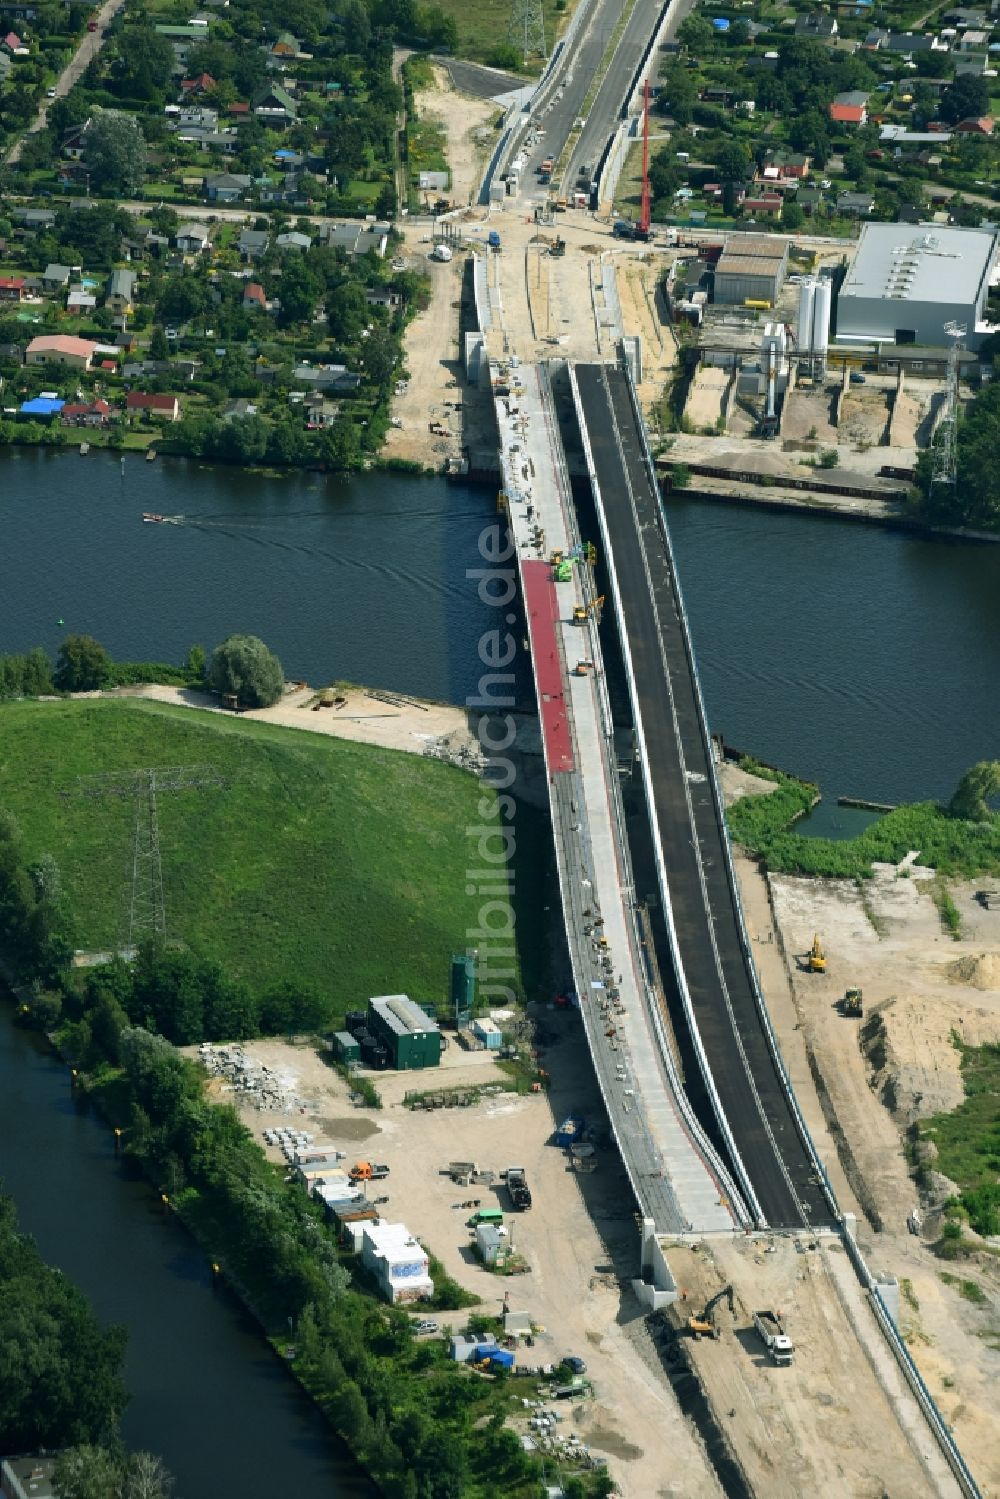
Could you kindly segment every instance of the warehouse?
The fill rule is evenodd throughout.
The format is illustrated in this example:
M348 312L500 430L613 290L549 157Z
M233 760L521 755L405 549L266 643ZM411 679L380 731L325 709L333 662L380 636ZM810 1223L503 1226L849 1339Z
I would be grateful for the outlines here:
M741 235L728 240L716 266L714 281L714 303L722 305L758 304L769 307L775 304L786 278L789 253L789 241L782 237L763 235Z
M908 226L900 224L866 224L862 228L858 251L841 288L837 305L837 339L939 346L948 344L947 324L964 327L966 346L975 348L988 332L982 321L997 244L996 231L946 226Z
M419 1069L439 1066L442 1048L442 1039L437 1023L406 995L375 997L369 1001L367 1020L368 1030L388 1051L388 1065L398 1070Z
M434 1285L429 1273L429 1262L427 1254L402 1223L365 1223L362 1232L362 1261L375 1280L382 1296L391 1303L398 1304L429 1298L433 1295Z

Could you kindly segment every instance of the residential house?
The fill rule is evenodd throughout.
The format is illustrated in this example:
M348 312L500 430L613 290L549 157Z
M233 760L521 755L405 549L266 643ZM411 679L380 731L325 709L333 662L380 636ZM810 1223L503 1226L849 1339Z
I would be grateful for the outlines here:
M224 155L233 155L237 152L239 145L237 132L232 128L220 131L200 126L183 126L178 129L177 136L178 141L193 143L200 149L220 153Z
M875 201L872 193L857 191L846 191L839 194L836 201L837 211L841 216L862 218L870 216L875 207Z
M51 292L60 291L68 285L72 272L72 267L55 263L49 263L42 275L42 283L44 290Z
M839 16L852 19L867 17L871 11L873 0L836 0L836 9Z
M199 105L187 105L179 109L177 120L179 128L195 126L210 130L216 129L218 122L218 109Z
M268 302L263 286L259 283L251 281L245 284L242 299L242 306L244 310L251 310L268 311Z
M710 85L702 89L700 96L703 102L727 107L731 104L733 97L733 91L725 87Z
M246 398L236 398L227 402L221 414L221 419L226 422L231 422L235 420L242 420L258 414L258 405Z
M64 424L80 426L103 427L107 425L111 414L111 408L106 401L99 399L92 402L75 402L64 405L60 413L60 419Z
M294 249L304 251L311 247L312 241L309 235L296 231L286 231L276 237L276 245L281 249Z
M26 351L25 358L27 365L57 364L82 369L90 369L96 344L92 341L69 335L42 335L31 340Z
M199 97L215 89L217 85L211 74L204 72L196 77L181 79L180 88L183 99L190 99Z
M277 59L294 59L301 50L299 41L289 32L283 32L270 48L270 55Z
M359 255L372 251L380 257L384 257L391 225L380 223L366 225L356 221L338 223L326 223L320 229L320 240L332 248L339 249L350 255Z
M22 416L52 420L60 414L65 404L64 400L54 395L49 394L29 399L23 401L19 409Z
M284 171L290 171L305 167L305 155L289 148L280 148L274 152L275 163Z
M296 104L286 89L277 84L263 84L254 93L251 100L251 107L253 115L265 123L277 126L286 125L295 121L298 113Z
M399 291L389 287L378 286L366 289L365 294L366 305L390 309L396 308L402 305L402 295Z
M948 51L948 46L935 34L908 33L890 33L883 45L883 49L909 59L916 53L935 51Z
M783 205L783 196L779 193L764 193L754 196L747 196L744 200L742 205L744 214L757 218L764 217L774 218L780 215Z
M225 203L241 201L251 190L252 180L247 174L214 173L205 176L203 186L209 202Z
M53 210L15 207L10 210L10 216L14 221L23 225L25 229L32 233L54 227L56 220L56 216Z
M169 249L169 238L150 229L145 236L143 243L146 252L151 255L160 256Z
M867 105L869 96L866 92L855 90L838 94L829 107L830 118L836 123L861 126L867 123L868 117Z
M305 397L303 408L307 428L311 430L322 429L333 425L342 409L343 402L331 400L320 392L312 392Z
M3 85L7 80L12 69L13 65L12 59L6 52L0 51L0 85Z
M96 310L97 304L96 295L81 285L76 285L69 288L66 305L67 312L73 315L80 315L89 314Z
M187 222L179 226L174 241L176 248L186 254L200 254L209 247L210 242L209 235L205 226L195 222Z
M912 131L901 125L893 124L883 124L879 130L880 141L897 147L897 155L901 147L925 146L946 144L951 138L951 132L945 130L929 131Z
M30 50L16 33L12 31L5 36L0 44L4 49L13 56L26 56L30 55Z
M237 120L237 123L248 118L250 114L250 106L248 102L237 101L230 105L227 112Z
M8 303L13 302L19 302L23 299L25 292L25 281L23 277L0 277L0 302Z
M115 346L121 354L133 353L137 346L137 339L135 333L124 331L116 334L114 341Z
M84 121L69 127L64 131L61 138L60 153L63 158L75 161L81 160L85 149L85 138L91 122L89 118Z
M242 257L246 260L253 260L264 254L268 248L269 235L267 230L242 229L237 242L237 247Z
M301 364L294 367L292 377L295 382L319 390L334 390L349 391L357 389L360 383L360 376L348 371L344 365L326 365L316 366Z
M986 53L965 53L956 55L955 78L965 75L977 77L986 77L990 69L990 59Z
M104 306L118 315L130 315L134 311L135 291L137 276L135 272L125 269L116 269L110 275L105 293Z
M767 151L765 159L765 176L770 169L777 169L779 179L802 180L808 176L811 164L811 157L806 154L789 152L781 149L772 149Z
M798 187L795 196L795 203L809 216L822 209L825 199L823 191L818 185L810 184L804 184Z
M989 136L993 134L995 121L989 116L975 118L968 118L958 122L955 127L955 133L970 134L982 136Z
M986 52L989 42L987 31L979 29L971 29L964 32L957 44L959 52L975 52L979 51Z
M796 36L817 40L826 41L836 36L839 31L839 26L835 17L829 13L821 12L814 12L796 17L794 32Z
M148 420L177 421L180 415L180 409L178 397L165 394L153 394L141 392L129 392L126 397L126 412L131 417L140 417Z
M959 30L974 29L984 29L987 24L987 13L984 9L957 7L944 14L941 18L943 24L954 27Z

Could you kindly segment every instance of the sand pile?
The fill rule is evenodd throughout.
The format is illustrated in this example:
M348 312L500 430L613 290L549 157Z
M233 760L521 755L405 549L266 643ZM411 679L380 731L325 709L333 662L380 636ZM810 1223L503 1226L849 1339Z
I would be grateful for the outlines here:
M993 953L967 955L947 966L948 976L951 982L968 984L980 990L1000 989L1000 955Z

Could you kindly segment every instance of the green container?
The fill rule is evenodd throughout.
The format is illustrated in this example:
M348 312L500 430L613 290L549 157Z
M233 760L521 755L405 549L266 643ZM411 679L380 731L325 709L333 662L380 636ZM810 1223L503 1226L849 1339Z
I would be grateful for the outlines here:
M475 1000L476 976L475 958L471 954L453 955L451 962L451 1006L457 1027L461 1029L466 1025L472 1013Z

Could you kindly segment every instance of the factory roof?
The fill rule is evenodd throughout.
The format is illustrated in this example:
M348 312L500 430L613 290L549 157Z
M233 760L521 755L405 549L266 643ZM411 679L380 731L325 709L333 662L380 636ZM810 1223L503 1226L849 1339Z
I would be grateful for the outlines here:
M780 261L773 257L749 253L724 252L717 264L716 275L735 275L774 276L778 273Z
M415 1002L405 995L374 997L370 1002L371 1007L397 1035L418 1034L437 1031L437 1024Z
M787 256L789 241L784 237L761 234L742 234L728 238L721 259L734 255L741 257L754 257L780 263Z
M865 224L862 229L858 251L842 287L842 295L877 299L950 303L974 301L992 267L998 239L995 231L947 226L906 226L898 224Z

